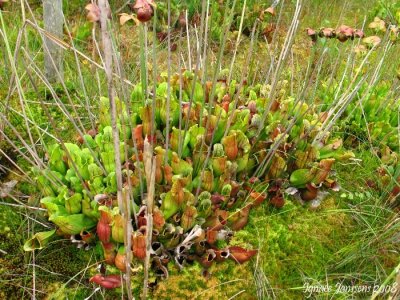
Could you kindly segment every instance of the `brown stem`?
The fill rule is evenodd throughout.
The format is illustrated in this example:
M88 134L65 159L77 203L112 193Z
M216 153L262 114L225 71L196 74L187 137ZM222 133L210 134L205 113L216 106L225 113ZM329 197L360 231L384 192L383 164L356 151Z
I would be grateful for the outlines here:
M147 206L147 214L146 237L146 255L144 265L144 285L143 290L142 299L147 299L148 287L148 282L150 263L150 254L152 241L153 219L153 209L154 201L155 183L156 161L153 155L153 151L151 146L146 137L144 144L144 148L143 159L145 168L145 172L147 183L147 198L146 202Z
M112 131L114 148L115 164L115 168L117 183L117 195L119 210L125 219L127 213L125 210L127 197L124 199L122 191L122 175L120 151L120 142L119 131L117 125L117 114L115 97L115 93L113 85L113 64L112 43L108 29L108 12L110 8L109 5L108 0L98 0L98 5L100 9L100 26L104 56L105 70L107 78L108 88L108 93L110 104L110 108ZM129 269L128 267L125 279L127 287L128 299L132 299L131 281ZM130 226L124 226L125 236L129 235ZM129 240L125 237L125 244ZM127 245L125 245L127 250Z

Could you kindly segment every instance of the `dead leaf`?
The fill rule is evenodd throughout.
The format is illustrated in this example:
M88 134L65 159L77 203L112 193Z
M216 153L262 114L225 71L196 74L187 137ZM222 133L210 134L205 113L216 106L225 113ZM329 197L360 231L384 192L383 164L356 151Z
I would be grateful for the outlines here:
M275 15L275 11L274 7L270 7L266 9L265 12L266 12L272 15Z
M6 198L10 193L11 192L18 182L15 180L11 180L11 181L3 183L0 187L0 198Z
M372 22L367 26L371 29L373 29L377 31L385 32L386 30L386 26L385 21L381 20L379 17L375 17L373 22Z
M127 22L131 20L133 20L137 26L140 22L139 21L133 14L122 13L121 15L120 13L120 25L122 26Z
M256 250L247 250L241 247L237 246L233 246L228 248L230 254L229 258L240 264L241 264L249 260L255 255L256 255L258 251Z
M363 39L362 42L368 46L366 47L370 47L370 48L378 46L381 42L381 38L377 36L370 36Z

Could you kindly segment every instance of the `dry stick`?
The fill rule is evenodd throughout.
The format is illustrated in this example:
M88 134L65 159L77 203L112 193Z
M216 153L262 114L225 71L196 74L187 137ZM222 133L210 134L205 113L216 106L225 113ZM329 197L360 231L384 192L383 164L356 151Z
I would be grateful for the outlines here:
M32 253L32 290L33 294L32 295L32 299L35 300L36 298L36 270L35 265L36 267L35 258L35 250L33 250ZM29 223L29 220L28 221Z
M220 66L222 58L227 37L227 35L223 35L221 44L220 49L218 55L217 65L215 67L213 76L212 87L209 99L208 110L208 114L210 117L212 109L214 105L214 99L216 87L216 83L218 74L218 70ZM224 28L225 31L229 30L232 23L234 10L236 4L236 0L234 0L232 6L230 10L228 8L229 0L226 4L225 9L224 20L227 21ZM208 132L209 127L211 123L210 122L211 118L207 118L207 122L205 128L205 132ZM201 127L203 110L201 110L200 115L199 122ZM195 83L196 78L195 76L192 93L192 98L193 98ZM200 149L200 153L202 152L204 141L203 142ZM228 16L230 18L227 20ZM188 121L187 124L188 126Z
M0 203L0 204L5 205L16 207L22 207L26 209L39 211L43 211L44 212L48 210L38 207L29 206L22 202L12 195L8 194L7 196L14 200L14 201L19 204L7 203ZM41 224L45 227L49 227L47 225Z
M200 44L197 50L197 52L196 65L194 73L193 84L190 97L189 102L188 112L187 115L190 116L191 111L193 103L193 98L195 89L195 85L201 61L201 48L203 44L203 39L200 39ZM201 20L200 29L201 33L200 35L202 38L205 25L204 24L204 20L206 12L206 0L202 0L202 9ZM189 118L188 119L185 123L185 127L183 136L180 140L179 147L177 148L183 151L183 143L185 139L188 130L189 124ZM180 98L182 98L182 89L180 86ZM178 153L179 158L181 158L182 153ZM205 75L203 71L203 73L203 80L205 77L204 78ZM180 74L180 80L182 80L182 76ZM208 13L207 15L207 21L208 19ZM208 6L207 8L207 13L208 11ZM181 73L181 70L178 71ZM180 106L180 110L182 109ZM179 134L181 135L181 131Z
M4 165L0 165L0 172L6 173L10 173L17 177L19 177L21 180L22 182L25 178L27 178L22 175L16 172L12 169L9 168ZM30 184L36 184L32 181L30 181ZM0 153L5 153L1 150L0 148Z
M236 40L234 52L231 63L228 76L227 83L230 83L232 75L233 67L235 62L238 49L239 46L242 33L243 22L244 20L244 15L245 13L247 0L244 0L242 12L240 22L237 39Z
M336 119L335 120L340 117L349 103L350 103L361 86L361 85L367 77L363 78L365 79L360 80L360 81L357 85L351 92L348 90L344 93L342 98L345 103L344 102L343 106L339 112L335 115ZM318 64L316 65L322 65L323 62L322 57L324 56L321 56L321 58ZM317 123L311 127L309 131L312 131L317 125ZM305 90L301 93L304 94L305 94ZM346 72L345 71L343 76L345 76ZM304 101L301 102L304 103ZM336 110L336 108L333 109ZM319 120L321 118L320 116ZM323 138L323 136L320 137ZM324 53L326 52L325 50ZM297 105L297 100L296 103Z
M5 105L8 105L10 98L14 93L17 88L17 85L12 85L12 87L10 83L10 89L7 95L5 103L6 102L7 104ZM25 70L24 71L20 77L21 82L25 77L28 73L28 76L30 76L27 70L26 69L28 69L29 65L27 65ZM36 92L38 91L37 88L37 86L31 80L32 85ZM38 57L38 56L42 49L42 47L40 47L36 55L35 54L35 58ZM27 104L28 103L32 101L26 100ZM23 25L25 26L27 23Z
M244 84L244 80L248 73L248 67L250 63L252 57L254 42L256 26L257 26L257 21L256 21L253 26L250 45L245 64L243 65L242 74L240 81L239 87L237 92L234 96L234 105L232 109L232 112L227 122L227 125L224 134L224 138L228 135L231 124L235 115L234 110L235 112L240 97L239 96ZM229 85L229 80L228 83Z
M351 63L352 55L348 55L346 64L345 69L343 73L342 79L341 80L339 84L334 97L334 101L338 99L339 95L339 94L342 90L343 85L346 78L347 72L349 71Z
M58 140L60 143L69 161L71 162L72 166L82 185L88 194L89 198L93 198L93 196L89 189L85 183L85 181L82 176L76 164L68 150L62 138L60 133L59 132ZM46 106L42 105L42 107L46 113L47 117L51 124L54 129L57 125L54 119Z
M124 215L124 236L125 256L126 278L131 278L131 271L132 253L131 249L132 245L132 239L131 239L133 228L132 228L131 205L131 201L134 202L131 183L130 180L129 169L128 171L128 189L123 189L123 197L125 214ZM115 64L117 71L121 79L123 76L123 70L121 58L118 54L116 42L113 38L113 49ZM130 103L124 83L121 80L120 84L123 96L123 100L126 106L130 108ZM122 129L125 146L128 144L127 138L125 134L127 128L127 124L123 121L121 125ZM132 299L133 298L131 286L127 285L128 298ZM133 132L131 137L133 141L134 149L135 153L138 153L136 143ZM136 228L138 224L135 206L133 206L133 212L136 226ZM126 163L129 159L128 154L128 147L124 147L125 151L124 152ZM133 124L131 118L128 118L128 124L130 128L133 128ZM141 186L141 171L139 171L139 180ZM128 108L128 116L130 115L130 111ZM121 120L123 117L121 115Z
M375 48L374 46L363 60L359 69L354 76L354 77L345 93L345 96L341 97L338 101L337 105L328 113L328 117L322 125L323 130L314 138L314 143L319 141L325 136L327 131L333 126L335 122L343 112L348 105L351 101L351 100L355 95L356 91L361 87L361 83L365 81L366 77L358 82L356 86L352 92L351 90L352 86L356 81L364 65L372 52ZM389 49L385 49L385 53ZM351 91L348 93L347 95L347 91ZM331 116L333 118L330 120ZM350 96L352 96L350 99L349 101Z
M167 93L166 114L166 128L165 157L165 165L169 164L168 163L168 159L169 139L170 114L171 82L171 36L170 38L171 32L171 0L168 0L168 36L167 34L168 42L168 51L167 72ZM155 122L155 120L152 121Z
M119 8L115 11L115 14L119 14L131 1L132 0L129 0L127 1Z
M27 150L31 156L35 161L34 162L27 157L16 145L5 133L0 127L0 132L3 136L9 143L12 147L13 147L33 166L39 166L44 168L45 166L44 164L37 154L31 148L26 142L25 140L16 129L7 119L1 112L0 116L4 123L5 124L11 129L13 133L20 141Z
M82 88L85 100L86 107L87 113L89 117L92 129L95 129L96 125L94 120L95 116L93 114L91 109L90 108L90 104L89 99L84 81L82 72L79 61L78 55L76 51L76 50L72 36L68 27L68 23L66 19L64 14L63 13L64 22L68 37L70 38L70 40L74 54L74 56L78 72L81 88Z
M246 78L247 84L250 86L255 86L256 76L258 75L258 71L260 67L261 63L261 62L258 57L256 57L252 55L252 56L249 61L248 68L248 70ZM254 33L255 37L255 42L253 42L253 48L252 53L258 53L263 50L262 49L259 44L257 40L260 34L260 29L262 29L258 24L260 23L258 19L257 26ZM266 63L262 61L263 65Z
M46 130L38 126L38 129L43 132L43 134L47 135L51 138L55 140L57 140L57 138ZM22 113L21 113L15 109L11 107L10 106L10 111L14 114L16 114L22 117L24 117ZM36 126L38 125L35 122L28 118L27 120L31 125ZM26 101L36 104L40 104L40 101ZM53 103L50 104L52 105L56 105ZM46 103L45 103L47 105L51 103Z
M123 70L121 58L118 54L119 52L116 48L117 45L113 44L114 48L113 49L115 54L116 66L121 79L123 77L124 72ZM132 133L131 138L133 142L133 148L135 156L139 157L137 145L134 133L134 128L133 123L131 118L128 118L128 126L132 129ZM127 251L126 255L127 257L126 261L127 265L127 272L131 273L130 267L128 268L132 260L132 252L127 250L131 248L131 239L126 239ZM127 92L122 80L121 81L121 85L123 93L124 98L124 102L126 106L129 117L131 114L131 104L128 98ZM126 202L125 226L127 226L127 228L131 227L131 217L130 202ZM134 202L134 197L133 197L131 181L129 179L127 180L128 186L128 191L129 199L126 199L126 195L124 195L124 200ZM143 187L142 172L141 168L138 168L140 187L141 199L143 199ZM136 227L138 227L137 213L134 204L133 206L133 211ZM128 147L125 147L125 161L129 161L128 154ZM126 122L122 122L122 129L124 133L126 129ZM124 143L128 145L128 142L124 134ZM128 177L130 176L128 170Z
M267 55L269 56L270 64L269 62L269 67L266 71L265 76L264 74L265 79L264 81L264 85L266 85L269 81L271 74L273 71L274 66L275 62L275 57L272 52L271 47L268 43L267 39L265 36L264 38L267 51ZM262 76L261 77L262 79Z
M77 108L86 108L86 106L81 104L76 104L72 105L68 104L64 104L65 107L69 107L74 106ZM44 105L49 106L60 106L56 103L48 102L45 102ZM25 101L28 103L35 104L40 104L40 101L29 100ZM92 110L93 110L97 107L95 105L91 105L89 108ZM13 111L13 112L18 114L18 111L17 111L11 107L9 109ZM31 120L28 121L33 124L33 121ZM38 92L37 88L35 91ZM52 135L48 133L50 136ZM28 68L30 66L29 64ZM19 115L21 115L20 112Z
M338 99L336 106L328 112L328 117L323 124L323 127L328 127L331 125L326 126L326 124L334 113L334 112L338 110L344 101L345 99L345 97L341 97L343 98ZM361 71L357 71L355 75L352 77L354 77L352 81L350 82L349 86L345 92L344 95L347 95L348 91L350 91L352 86L355 82L360 72ZM368 53L362 62L360 67L358 68L361 70L368 59L370 54L371 54L375 47L373 47ZM342 82L343 81L346 74L344 73L342 78ZM319 139L319 136L317 136L315 140ZM322 137L325 133L321 134Z
M104 62L102 57L100 53L100 50L98 44L96 40L96 33L97 23L93 23L92 32L92 38L93 46L92 53L91 53L93 61L95 61L96 57L96 53L97 53L101 61L101 65L104 66ZM95 73L99 94L99 96L102 95L101 83L100 79L99 70L97 67L96 69L94 64L92 64L91 67L92 73Z
M20 30L18 34L14 52L14 62L18 61L18 55L20 47L23 29L26 27L26 24L24 23L21 30ZM15 89L13 88L14 86L15 75L12 72L11 76L8 93L5 100L6 104L6 109L5 113L7 116L7 108L12 94ZM22 79L25 74L23 74L20 78L21 81ZM16 88L18 87L16 86L14 87Z
M304 113L299 116L298 112L294 111L297 107L301 106L306 102L307 96L306 98L307 92L313 77L314 71L315 70L317 70L321 69L324 62L325 55L326 53L325 48L324 51L315 65L314 70L311 71L312 63L308 65L304 78L306 78L304 85L300 86L299 89L298 95L291 110L289 111L288 116L295 114L294 115L294 119L297 120L298 118L302 118L307 112L311 110L310 106ZM312 62L315 54L315 52L313 52L311 57L310 58L310 62ZM319 78L319 72L317 72L317 78ZM315 125L309 130L311 130L317 125Z
M386 107L390 107L392 105L396 105L396 98L397 98L396 94L397 90L398 92L399 86L396 87L396 81L398 81L398 79L394 79L392 83L391 82L391 86L387 95L387 101L382 101L379 106L377 110L377 114L381 113Z
M214 97L218 72L222 58L223 50L225 46L227 35L223 35L219 53L218 56L217 64L215 67L213 77L212 88L210 96L209 101L208 115L211 116L211 112L214 102ZM236 0L234 0L232 7L229 11L228 6L229 1L226 4L225 8L224 21L229 17L224 29L227 30L230 28L232 22L234 9L236 4ZM212 134L211 143L210 147L209 147L207 156L209 157L211 152L212 144L212 140L214 139L214 135L220 120L221 114L218 117L216 125ZM193 86L192 91L191 102L192 104L194 92L196 80L196 73L193 80ZM207 134L210 124L211 118L207 118L207 122L205 127L205 131ZM205 144L205 140L203 139L199 152L202 153ZM205 163L202 170L200 177L200 186L201 184L201 179L205 170ZM202 117L203 112L201 109L200 114L199 122L201 127ZM200 190L199 187L196 192L196 201L199 194ZM190 111L191 105L189 107L189 111L188 115L190 115ZM186 122L186 126L187 127L189 122ZM186 128L185 129L185 133L184 138L186 135Z
M309 103L314 104L314 101L316 96L317 90L319 86L320 79L320 75L324 64L320 63L318 68L316 68L317 71L315 77L314 87L313 91L312 96L309 96L309 93L306 94L306 97L309 97ZM325 56L325 51L321 57L321 61L323 60ZM298 99L303 99L304 101L302 102L305 102L305 97L302 95L303 96ZM313 77L312 74L309 79L309 81L311 81Z
M33 166L37 166L37 163L32 161L26 154L22 152L19 148L9 137L5 135L4 131L0 128L0 134L3 135L6 140L21 156L29 163ZM1 114L0 115L5 121L4 120L4 124L9 121ZM10 124L7 125L11 128L12 128L12 125ZM27 149L29 153L29 151L30 149L28 145ZM23 140L19 140L23 143L25 141ZM31 156L34 158L34 155Z
M55 61L52 56L51 51L50 51L47 43L51 41L55 45L59 46L57 42L53 41L52 38L47 37L45 33L48 33L44 28L40 35L41 36L44 48L43 48L45 51L49 56L50 61L54 69L59 80L60 85L61 84L69 102L72 106L73 112L74 110L75 115L79 116L79 115L74 106L68 89L65 84L63 77L62 71L59 70L57 65ZM31 7L27 3L29 11L32 17L35 24L38 24L33 12L32 13ZM81 121L80 117L77 118L79 124L83 131L84 131L84 127ZM54 37L58 38L57 37L51 34L50 35L50 36Z
M157 94L157 47L156 49L157 37L156 29L157 23L156 24L157 18L157 11L155 8L154 12L153 21L153 34L152 55L152 60L153 58L152 64L153 86L153 103L151 113L152 113L151 120L151 137L152 135L151 143L153 149L154 147L154 140L156 128L155 116L156 112ZM143 196L142 199L144 199Z
M46 211L45 209L38 209L37 207L33 207L25 206L27 207L13 204L15 205L10 205L15 207L22 208L22 207L25 209L25 213L19 212L20 211L16 212L21 215L22 215L29 220L30 220L40 225L45 228L52 229L54 229L54 227L47 225L41 222L34 218L29 216L27 212L28 208L29 210ZM10 197L13 199L15 199L15 197ZM0 204L4 204L5 203L0 203ZM8 204L9 203L5 204L8 205Z
M117 194L118 198L118 204L120 209L124 208L123 207L122 202L122 181L120 152L119 149L120 143L119 132L117 126L117 113L113 85L112 70L113 66L112 57L112 48L111 41L108 30L107 25L108 25L107 18L107 12L109 5L107 0L99 0L98 3L101 13L100 21L101 25L101 29L105 66L104 68L106 73L108 85L108 93L110 104L110 110L112 127L116 169L117 181L117 186L118 190Z
M17 89L19 97L19 100L22 111L25 117L26 115L26 105L25 101L26 101L24 92L22 87L20 78L18 74L17 69L16 63L12 55L11 54L11 49L8 40L7 34L5 30L5 26L1 10L0 9L0 14L1 28L0 33L3 38L5 46L6 46L6 51L10 64L12 72L16 81ZM25 125L29 139L32 145L33 150L36 154L37 156L37 151L34 144L32 135L29 124L27 122L24 117ZM28 105L28 111L32 118L32 114Z
M182 74L182 66L181 55L178 55L179 85L179 125L178 148L178 155L180 158L182 151L182 147L183 145L181 132L182 128L182 111L183 113L182 104L182 91L183 87ZM179 52L181 48L182 28L181 28L180 32L178 50L179 48ZM185 22L188 22L187 18Z
M36 24L29 20L27 20L26 23L39 32L43 34L48 38L50 39L59 46L63 48L65 50L70 50L75 52L84 59L97 68L103 70L105 70L105 66L100 64L96 62L88 56L77 49L74 49L72 46L47 32ZM134 87L134 84L130 81L124 78L119 78L119 77L116 73L112 73L112 76L124 81L128 86Z
M390 44L388 43L381 58L378 63L370 82L369 81L368 87L361 98L359 99L358 103L365 121L365 126L368 137L368 139L370 143L371 146L372 144L372 138L370 132L370 131L364 109L363 102L367 101L369 98L370 92L372 91L379 79L379 74L382 68L383 63L386 58L387 52L390 46ZM353 110L354 111L358 108L356 104ZM353 114L351 113L350 112L349 117Z
M33 61L30 57L28 53L23 48L25 56L30 62L31 67L35 73L39 78L46 86L49 90L52 95L53 99L55 99L57 104L62 112L68 119L74 127L78 134L83 137L84 135L83 133L74 121L73 117L71 115L68 110L58 96L49 82L41 71ZM84 145L88 148L90 152L97 164L101 169L106 176L108 174L103 165L95 154L92 148L84 138L83 141ZM40 102L41 106L47 108L43 100L40 97ZM55 125L53 128L57 128Z
M290 62L291 70L290 81L291 79L290 88L290 95L293 96L294 94L294 77L295 71L294 60L294 56L293 49L291 49L291 53Z
M208 112L210 116L211 114L211 110L213 106L216 87L216 83L218 75L218 71L220 67L221 63L227 38L227 35L223 35L218 55L217 63L215 67L213 76L212 89L210 94L209 103L209 107ZM237 0L233 0L232 8L229 11L228 7L229 1L226 3L224 16L224 20L226 23L224 28L223 29L224 31L228 31L231 26L233 18L234 11L236 4ZM210 119L208 117L206 128L206 133L207 131ZM229 18L228 20L226 19ZM201 113L200 116L202 115Z
M25 29L25 24L26 18L25 7L24 0L20 0L21 9L23 24L24 24L23 28L24 34L25 44L26 48L28 44L28 33Z
M186 8L185 13L186 26L187 40L188 55L189 61L189 70L192 70L192 65L191 48L190 40L189 27L188 11ZM182 30L181 31L182 33Z
M107 18L109 5L107 0L98 0L98 5L101 13L100 18L102 40L105 64L105 69L108 85L108 93L110 105L110 109L112 130L114 148L115 162L115 168L117 183L117 196L119 209L124 218L126 213L127 213L124 208L124 200L126 201L126 197L124 199L122 191L122 174L120 152L120 142L119 131L117 125L117 115L116 104L114 96L113 81L113 66L112 45L108 28L108 23ZM128 272L125 281L127 286L128 298L132 300L131 287L131 283L130 272ZM128 236L127 230L130 229L125 226L124 231L124 236ZM127 246L125 242L125 246Z
M290 131L294 124L299 119L303 118L311 109L311 107L310 107L303 113L299 115L300 110L299 112L294 111L296 107L301 106L306 103L306 96L305 96L309 87L309 83L310 83L313 77L313 75L312 77L313 71L311 71L311 66L309 65L306 73L305 78L307 78L306 82L300 90L299 95L295 101L293 107L288 114L288 116L292 115L294 116L292 121L289 125L287 130L283 133L283 136ZM324 52L320 57L317 63L314 68L315 69L320 69L322 66L324 59L325 55L324 57L325 50ZM310 128L309 131L310 132L313 130L322 117L322 115L321 115L315 125ZM282 141L279 141L277 147L279 146L281 142L283 142L283 138ZM270 159L267 161L267 165L269 163ZM319 71L318 73L317 71L317 79L318 77ZM312 57L311 56L310 61L312 61Z
M251 86L255 86L256 84L257 78L258 80L257 75L261 72L259 71L262 67L261 68L261 64L260 60L257 60L257 64L256 64L253 76L253 79L249 82L251 82ZM249 72L249 76L251 75ZM263 63L264 65L264 62Z
M201 50L203 38L203 34L202 30L204 30L204 34L203 53L203 62L201 67L203 68L202 79L202 83L204 87L204 91L206 90L205 87L206 78L207 74L207 57L208 43L209 23L211 19L210 18L209 14L210 4L210 0L207 0L206 12L205 19L205 24L203 24L204 29L201 28L200 37L200 43L198 49L198 56L200 59L200 63L201 61L200 52Z
M297 1L296 5L296 9L293 18L292 22L289 28L288 33L285 39L284 44L278 59L275 71L273 75L271 86L270 99L271 95L275 94L275 89L279 79L281 72L286 63L288 52L291 48L293 41L299 22L299 15L301 11L302 7L301 5L302 1ZM278 19L278 25L279 25L282 17L283 11L283 6L282 4L280 11ZM274 56L278 49L279 43L276 41L274 50L272 56ZM273 41L275 41L277 36L277 30L275 30L273 36ZM270 69L268 75L268 79L271 71L274 65L272 65Z
M96 252L92 251L91 255L86 265L86 267L90 265L93 259L94 255L94 253ZM85 281L86 270L82 275L79 280L80 284L84 279ZM79 289L79 285L77 285L75 289L75 290L74 294L73 299L76 299L76 295ZM97 287L94 291L94 293L99 290L101 289L101 287ZM89 299L92 297L90 296L87 298L85 299Z
M148 61L148 38L147 40L148 34L148 27L147 23L145 23L144 30L144 54L144 62L146 66L145 78L147 93L146 95L150 95L150 91L148 90L149 76L147 63Z
M286 63L287 58L289 50L294 42L294 37L298 27L299 23L298 19L300 14L301 8L301 0L297 0L296 6L296 10L288 33L286 37L284 45L280 55L276 69L272 82L271 86L271 90L269 94L269 101L266 107L261 120L261 125L257 132L257 136L259 137L262 130L263 130L266 119L274 100L275 95L279 77L280 77L283 67Z
M153 221L153 207L154 203L155 183L156 161L154 156L153 158L153 152L152 147L148 141L147 136L144 143L143 159L146 176L147 184L147 192L146 203L147 207L146 226L146 253L144 265L144 278L142 299L147 299L148 289L148 283L150 264L150 256L152 239Z
M304 117L308 112L312 108L308 108L306 111L299 115L296 111L295 113L294 110L300 102L300 106L305 103L305 99L304 95L309 87L309 82L311 81L311 77L312 72L309 65L305 77L308 79L303 86L299 94L298 99L294 103L292 110L288 113L288 117L294 113L294 116L283 133L282 133L280 137L273 145L267 156L264 158L255 171L252 176L261 176L266 170L266 169L273 158L275 154L282 142L284 142L286 134L290 131L297 121L300 118ZM315 67L316 68L323 63L323 56L322 54L319 60ZM311 131L316 125L315 125L309 130ZM322 119L322 116L318 117Z
M268 81L269 82L270 77L273 72L275 66L274 62L275 62L276 51L277 53L279 44L277 40L278 34L278 30L274 30L271 42L274 45L274 49L271 49L271 48L266 37L264 37L264 39L266 43L268 53L270 57L271 62L267 72L265 76L265 83L266 85ZM284 0L279 11L278 18L276 23L276 27L279 27L281 22L284 9L284 2L285 4ZM279 1L275 1L274 3L276 7L279 3Z
M22 170L23 169L19 167L18 164L16 164L0 147L0 152L14 167L20 171L31 184L34 184L34 181L30 178L26 172ZM6 168L9 170L7 171L11 171L15 174L19 174L14 171L10 169ZM3 166L1 167L5 168L7 167ZM19 175L19 176L23 177L20 175Z
M246 291L244 290L242 290L238 292L228 299L229 300L231 300L235 298L244 292Z
M143 107L145 104L145 100L147 99L148 95L148 88L147 84L148 74L147 76L148 71L146 58L146 54L145 52L147 47L146 46L147 42L145 39L145 24L141 23L139 26L139 30L140 50L140 77L142 89L143 97L142 102L143 100Z

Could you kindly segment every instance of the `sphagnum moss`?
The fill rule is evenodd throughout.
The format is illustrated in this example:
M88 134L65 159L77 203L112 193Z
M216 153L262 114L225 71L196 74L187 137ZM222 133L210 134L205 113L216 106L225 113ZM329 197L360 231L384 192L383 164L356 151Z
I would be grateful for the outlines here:
M22 249L23 238L20 226L22 219L20 215L15 210L8 206L0 205L0 243L1 247L0 260L0 298L9 299L18 299L22 294L21 286L24 286L24 279L25 271L23 250Z

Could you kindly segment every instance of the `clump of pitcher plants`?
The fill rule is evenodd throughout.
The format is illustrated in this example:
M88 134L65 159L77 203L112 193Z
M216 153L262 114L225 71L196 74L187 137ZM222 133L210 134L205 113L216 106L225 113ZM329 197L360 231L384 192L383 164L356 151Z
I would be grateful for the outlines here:
M341 139L328 135L316 138L328 114L312 106L296 102L294 98L286 96L285 82L280 83L282 89L268 110L267 96L271 88L267 85L250 86L221 78L214 84L208 81L203 86L189 70L171 76L169 85L166 78L161 77L149 100L138 83L131 95L130 114L122 101L117 101L118 125L121 140L119 149L122 163L123 194L132 199L132 231L129 235L131 248L125 250L124 219L118 206L116 166L108 98L100 99L100 113L96 130L89 130L82 136L78 136L75 143L55 144L47 149L48 167L44 170L33 170L43 197L40 201L42 207L46 209L48 218L57 228L49 234L37 235L26 243L26 250L42 247L51 235L57 233L90 246L99 243L102 247L105 264L116 266L122 272L126 271L126 253L130 252L134 258L133 264L145 261L147 241L150 237L150 263L155 276L167 279L169 269L173 263L180 269L195 262L207 269L213 264L229 259L242 264L257 254L257 250L228 245L232 235L246 226L252 209L261 205L270 205L278 209L285 205L285 198L292 197L285 192L290 189L290 194L296 193L304 203L317 199L322 190L335 189L337 185L331 171L336 161L352 157L352 153L344 150ZM148 230L148 220L146 165L149 157L155 161L154 198L152 206L152 229ZM106 288L113 288L121 285L119 276L108 277L103 274L94 277L90 280Z
M315 30L311 28L306 28L306 34L309 36L313 43L317 42L318 38L324 38L331 39L335 38L341 42L345 42L348 40L354 40L354 38L362 38L362 44L357 46L355 49L356 52L366 52L366 48L370 48L377 47L381 43L382 39L379 35L384 35L388 30L389 34L389 38L392 42L396 42L399 36L400 30L397 24L388 24L383 20L376 16L373 21L368 24L368 30L371 35L366 36L363 30L357 29L351 27L346 25L342 25L335 29L333 28L327 28L323 27L318 30Z
M350 39L351 41L355 38L362 38L364 37L364 33L363 31L359 29L355 29L349 26L345 25L340 25L337 29L331 28L326 28L324 27L319 29L318 31L311 28L306 28L307 35L311 38L314 43L316 42L318 38L326 38L330 39L335 38L339 40L341 42L345 42Z

